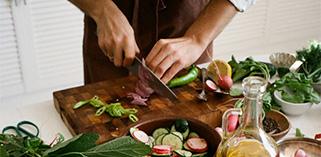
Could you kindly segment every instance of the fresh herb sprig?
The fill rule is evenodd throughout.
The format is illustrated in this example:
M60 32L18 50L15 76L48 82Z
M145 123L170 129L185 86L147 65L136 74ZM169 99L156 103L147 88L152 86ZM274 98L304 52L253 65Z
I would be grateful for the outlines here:
M230 62L228 62L232 69L233 75L232 73L232 78L234 82L242 79L248 76L259 76L263 77L268 80L270 79L270 77L274 75L276 71L275 67L272 65L266 64L262 62L259 62L254 60L250 57L247 58L243 61L237 62L233 55Z
M321 43L316 41L312 41L309 46L308 48L304 48L301 50L297 51L297 59L303 62L303 64L301 67L300 72L304 73L307 77L312 79L314 83L315 82L321 82Z
M98 140L98 135L94 133L88 133L84 134L80 134L64 142L54 145L56 146L50 147L49 145L45 145L40 138L31 138L25 137L25 138L13 135L5 134L0 134L0 156L3 157L66 157L64 156L73 157L126 157L141 157L147 155L151 151L149 146L135 140L128 136L120 137L108 142L104 143L100 145L96 145L96 141Z
M287 74L280 79L276 81L273 83L271 89L270 87L271 94L275 91L279 91L281 92L281 96L283 100L294 103L302 103L309 102L317 104L320 103L320 98L319 94L315 91L312 85L312 80L308 78L303 74L301 73L294 73L292 72Z
M99 116L106 112L107 113L112 117L117 117L128 116L129 120L133 122L137 122L138 121L138 117L135 114L137 113L137 109L133 108L126 109L122 106L120 102L108 104L101 100L98 96L94 96L94 97L88 100L80 101L73 106L73 109L77 109L85 105L89 104L94 107L98 109L95 114L97 116Z

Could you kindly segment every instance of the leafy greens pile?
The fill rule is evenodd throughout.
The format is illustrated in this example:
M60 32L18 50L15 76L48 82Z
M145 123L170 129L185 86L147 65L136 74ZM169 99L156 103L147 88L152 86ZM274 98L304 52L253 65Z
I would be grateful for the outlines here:
M99 135L92 133L87 133L78 135L64 142L57 144L52 147L44 144L41 139L36 137L34 138L21 137L13 135L5 134L0 134L0 156L3 157L61 157L65 156L72 157L141 157L147 155L150 151L150 147L127 136L118 138L100 145L95 145Z
M274 66L270 64L261 62L258 62L254 60L250 57L246 58L244 61L240 61L239 64L234 57L233 55L230 62L229 60L228 64L232 67L232 78L234 82L242 79L248 76L259 76L263 77L268 80L269 79L276 73L276 70Z
M303 62L303 64L301 67L300 72L304 73L307 77L312 79L314 83L315 82L321 82L321 43L319 43L315 41L314 41L310 44L309 48L304 48L301 50L297 51L297 59Z
M138 117L136 117L137 110L134 108L127 109L123 108L120 102L108 104L102 101L98 96L94 96L94 97L88 100L80 101L73 106L73 109L77 109L85 105L89 104L94 107L98 109L95 114L96 116L100 116L101 115L105 112L109 114L112 117L117 117L128 116L129 120L133 122L137 122L138 121Z
M317 104L320 103L320 98L319 94L315 91L312 85L312 80L308 78L303 74L301 73L294 73L292 72L287 74L280 79L274 82L271 88L270 87L271 92L277 91L281 91L281 96L283 100L294 103L302 103L309 102Z

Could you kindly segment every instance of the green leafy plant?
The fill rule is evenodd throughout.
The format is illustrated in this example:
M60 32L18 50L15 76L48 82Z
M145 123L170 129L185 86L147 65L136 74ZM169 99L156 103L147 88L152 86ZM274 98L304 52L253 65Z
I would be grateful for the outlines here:
M317 104L320 103L320 97L318 93L316 92L312 86L312 80L306 77L304 74L300 73L294 73L292 72L287 74L280 79L274 82L271 88L271 94L275 91L279 91L281 92L281 96L283 100L294 103L302 103L309 102Z
M242 79L248 76L259 76L263 77L268 80L272 76L276 73L276 70L274 66L270 64L256 61L254 60L250 57L246 58L244 61L240 61L239 64L234 57L235 56L232 56L231 61L228 62L229 64L232 68L232 78L234 82Z
M276 104L273 100L270 92L266 92L266 94L265 92L262 98L263 100L263 110L265 113L271 111L272 109L279 110L280 110L280 106ZM239 99L239 100L235 102L234 107L237 108L241 108L244 104L243 100L245 99Z
M320 82L321 80L321 43L320 43L316 41L312 41L309 46L308 48L304 48L301 50L297 51L297 59L303 62L303 64L301 67L300 72L304 73L307 77L312 79L314 83L315 82Z
M50 148L50 146L43 143L43 142L40 138L36 137L31 138L27 137L22 137L9 134L0 134L0 156L3 157L40 157L43 155L43 151L44 151Z
M65 156L72 157L141 157L147 155L151 151L149 146L135 140L128 136L121 137L108 142L104 143L100 145L95 145L99 135L92 133L87 133L85 134L80 134L64 142L54 145L56 146L50 147L49 145L45 145L40 138L21 137L13 135L5 134L0 134L0 156L3 157L67 157Z

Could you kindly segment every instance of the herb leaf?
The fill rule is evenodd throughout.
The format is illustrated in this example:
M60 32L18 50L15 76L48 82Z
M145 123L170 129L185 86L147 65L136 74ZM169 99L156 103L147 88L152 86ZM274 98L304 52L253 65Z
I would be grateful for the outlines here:
M271 91L273 92L276 90L281 92L282 99L289 102L298 103L302 103L309 102L317 104L320 103L320 97L318 93L316 92L312 86L312 80L306 77L304 74L300 73L288 73L279 80L275 81L275 82L272 86Z
M228 62L232 69L233 75L232 73L232 78L234 82L242 79L246 77L247 76L261 76L268 80L271 76L275 74L275 67L272 65L267 63L259 62L258 62L254 60L250 57L246 58L244 61L240 61L239 64L234 57L235 56L232 56L231 61Z
M299 128L296 128L295 136L301 138L305 136L301 131Z
M90 157L141 157L147 155L151 151L150 147L142 143L136 141L131 138L132 137L124 136L126 137L121 137L95 147L83 152L68 152L64 154L57 155L57 157L68 156Z
M297 51L297 59L303 62L303 64L301 67L300 72L304 73L307 77L312 79L314 83L315 82L320 82L321 80L321 43L319 43L316 41L312 41L309 46L308 48L304 48L301 50Z
M62 143L56 145L50 149L44 152L44 156L48 156L49 157L53 156L55 157L59 155L60 154L62 154L70 152L83 152L97 145L95 143L99 137L98 134L92 133L87 133L85 134L80 134Z

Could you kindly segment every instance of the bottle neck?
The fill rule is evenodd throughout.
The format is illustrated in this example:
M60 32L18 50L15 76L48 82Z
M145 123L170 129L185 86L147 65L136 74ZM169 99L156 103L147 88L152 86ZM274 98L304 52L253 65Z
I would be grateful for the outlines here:
M245 96L244 101L243 114L243 127L250 127L257 128L262 127L262 96L263 95L259 94L255 97L249 97Z

